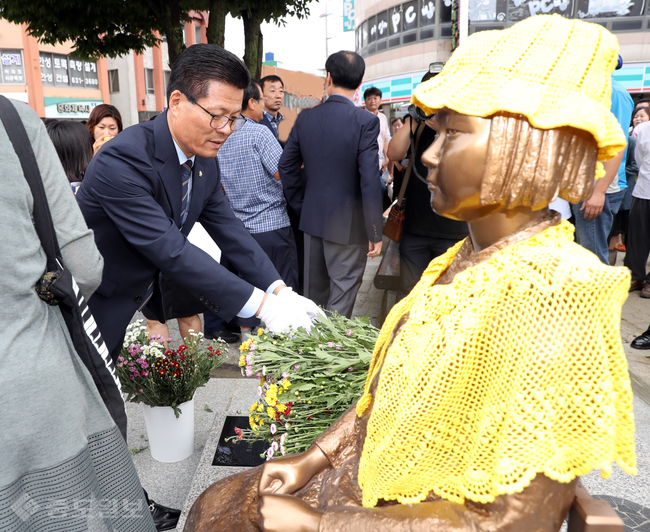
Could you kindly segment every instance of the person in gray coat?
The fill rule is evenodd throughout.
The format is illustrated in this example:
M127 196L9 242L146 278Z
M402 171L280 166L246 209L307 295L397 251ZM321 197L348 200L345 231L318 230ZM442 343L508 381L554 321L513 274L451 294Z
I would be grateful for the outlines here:
M0 372L0 530L19 530L27 532L85 530L155 532L155 527L127 446L104 404L88 372L75 351L59 308L47 304L38 297L34 287L46 269L46 256L33 224L33 197L5 129L0 122L0 160L2 187L0 201ZM24 123L42 178L63 260L74 276L84 297L88 298L101 282L103 260L95 245L92 231L87 228L56 152L39 117L25 104L12 101Z

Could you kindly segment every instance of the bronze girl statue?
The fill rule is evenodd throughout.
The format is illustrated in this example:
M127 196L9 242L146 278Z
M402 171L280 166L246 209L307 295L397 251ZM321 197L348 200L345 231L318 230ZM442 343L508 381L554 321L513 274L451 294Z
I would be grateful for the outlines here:
M455 52L441 74L417 88L412 100L428 114L436 112L437 140L424 154L433 209L440 214L469 223L470 237L433 260L412 292L393 308L378 338L363 397L304 453L286 456L213 484L195 501L184 530L189 531L455 531L558 531L572 502L578 477L598 468L607 477L615 459L626 472L636 474L631 388L619 332L620 312L630 284L628 270L604 266L597 257L574 243L572 226L548 210L548 204L558 196L573 203L589 197L604 162L625 148L625 138L610 109L611 77L618 55L617 39L601 26L554 16L534 16L508 29L474 34Z

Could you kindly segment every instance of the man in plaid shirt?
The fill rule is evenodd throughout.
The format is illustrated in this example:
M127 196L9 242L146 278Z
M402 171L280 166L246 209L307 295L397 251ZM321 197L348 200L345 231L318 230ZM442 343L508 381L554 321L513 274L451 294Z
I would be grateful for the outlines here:
M242 222L269 257L287 285L295 290L298 285L298 269L296 245L287 212L283 189L278 172L278 162L282 153L282 148L268 128L258 123L262 120L264 107L262 92L258 82L254 79L244 93L242 108L242 113L248 120L242 128L231 135L219 150L218 157L223 187L235 214ZM250 327L255 327L260 322L255 318L238 320L244 332Z

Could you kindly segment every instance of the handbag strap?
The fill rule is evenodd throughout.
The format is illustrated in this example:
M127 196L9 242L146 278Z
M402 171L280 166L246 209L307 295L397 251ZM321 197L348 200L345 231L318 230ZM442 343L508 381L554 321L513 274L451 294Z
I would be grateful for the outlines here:
M10 101L5 96L0 96L0 118L21 164L22 170L31 190L34 204L33 213L35 228L47 257L47 270L52 271L62 268L62 263L56 259L61 256L40 172L28 135L17 111Z
M398 208L401 208L404 197L409 179L411 173L420 139L426 125L420 123L417 134L414 147L414 151L411 155L408 166L405 173L398 197L397 204Z

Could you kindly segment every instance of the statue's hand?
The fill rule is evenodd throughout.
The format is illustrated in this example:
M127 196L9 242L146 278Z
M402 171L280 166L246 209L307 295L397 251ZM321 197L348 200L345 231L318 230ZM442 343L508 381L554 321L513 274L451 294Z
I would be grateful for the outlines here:
M295 497L287 495L266 495L261 497L258 507L258 511L261 527L264 532L318 532L319 529L322 512L314 509L299 499Z
M316 445L303 453L287 456L267 462L262 469L259 485L259 495L280 494L290 494L303 487L313 477L328 467L329 463L328 459Z

